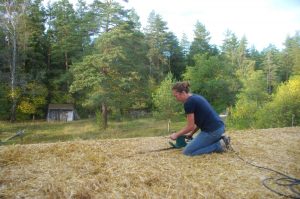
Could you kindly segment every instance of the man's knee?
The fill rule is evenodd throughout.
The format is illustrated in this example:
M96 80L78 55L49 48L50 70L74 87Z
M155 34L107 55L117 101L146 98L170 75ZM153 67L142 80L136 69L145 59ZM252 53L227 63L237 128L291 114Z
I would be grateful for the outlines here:
M193 151L187 147L183 150L183 154L187 156L192 156L193 154L192 155Z

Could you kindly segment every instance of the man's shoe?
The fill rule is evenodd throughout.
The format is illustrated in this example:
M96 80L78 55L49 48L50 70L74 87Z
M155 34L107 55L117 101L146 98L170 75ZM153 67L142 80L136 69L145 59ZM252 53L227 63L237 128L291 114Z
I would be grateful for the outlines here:
M224 134L221 138L221 141L222 139L225 145L225 147L228 151L230 148L230 137L225 135Z
M226 152L227 150L226 144L225 143L223 139L220 139L221 149L222 147L222 152Z

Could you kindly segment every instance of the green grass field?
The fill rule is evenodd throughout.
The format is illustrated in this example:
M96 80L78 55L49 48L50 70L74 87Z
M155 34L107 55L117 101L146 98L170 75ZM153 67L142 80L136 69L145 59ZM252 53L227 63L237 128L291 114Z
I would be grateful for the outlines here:
M158 120L151 118L142 118L144 119L129 120L118 122L113 121L109 122L109 127L105 130L99 128L94 119L76 121L65 123L67 122L53 122L49 123L45 121L26 122L16 123L12 123L0 121L0 139L4 145L15 144L19 144L42 143L64 141L78 140L101 139L126 138L139 137L147 137L168 135L167 120ZM178 130L186 124L184 118L179 122L172 122L170 126L170 131ZM16 134L17 130L25 129L25 133L22 140L20 137L5 141L10 137Z

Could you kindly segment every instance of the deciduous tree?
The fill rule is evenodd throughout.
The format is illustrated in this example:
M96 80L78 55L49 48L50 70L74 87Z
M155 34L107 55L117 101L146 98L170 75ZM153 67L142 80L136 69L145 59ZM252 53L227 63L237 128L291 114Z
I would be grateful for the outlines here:
M20 71L20 66L18 63L18 59L21 57L18 53L18 41L19 33L18 29L22 24L22 18L24 17L27 7L30 2L29 1L9 0L4 0L0 2L0 24L5 35L6 44L5 47L8 53L6 57L7 61L3 64L7 64L9 66L10 88L10 92L9 96L11 100L11 104L10 119L12 122L16 120L16 115L17 101L19 96L17 90L18 90L17 85L18 75Z
M156 117L165 119L170 121L173 117L178 115L182 110L182 105L177 102L175 98L172 94L172 87L173 85L176 81L171 73L168 73L164 80L163 80L159 86L152 95L153 103L155 107L155 115Z

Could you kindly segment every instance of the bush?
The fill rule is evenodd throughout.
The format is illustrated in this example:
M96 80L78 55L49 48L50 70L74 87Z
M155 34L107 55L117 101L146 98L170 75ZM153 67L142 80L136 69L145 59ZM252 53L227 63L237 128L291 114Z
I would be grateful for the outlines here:
M257 116L258 120L257 119L256 127L263 128L277 127L281 127L292 126L300 125L300 76L296 76L292 78L287 82L282 84L278 87L277 91L273 97L272 101L264 106L264 108L257 112Z
M229 121L227 123L228 127L231 127L236 129L240 129L251 128L255 122L255 116L257 109L258 106L256 102L253 101L239 100L236 105L235 107L230 114L230 115L227 121Z
M243 79L243 88L238 96L238 100L229 117L227 122L228 126L239 129L250 128L255 126L257 119L257 111L261 109L270 99L270 96L267 94L266 89L267 87L263 72L261 71L252 71L247 78Z

